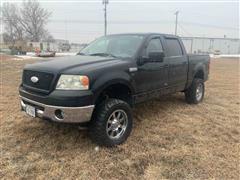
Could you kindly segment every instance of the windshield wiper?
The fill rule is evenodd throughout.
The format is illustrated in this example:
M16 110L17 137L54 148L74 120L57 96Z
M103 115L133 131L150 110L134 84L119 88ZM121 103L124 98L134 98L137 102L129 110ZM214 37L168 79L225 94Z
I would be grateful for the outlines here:
M112 54L106 53L94 53L92 54L88 54L91 56L110 56L116 58L118 57Z
M87 55L85 54L80 52L78 53L76 54L78 55Z

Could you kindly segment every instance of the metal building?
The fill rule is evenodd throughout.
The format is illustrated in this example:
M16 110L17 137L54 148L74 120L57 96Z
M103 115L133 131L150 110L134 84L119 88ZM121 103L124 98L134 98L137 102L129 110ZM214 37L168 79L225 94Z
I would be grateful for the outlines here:
M188 53L195 53L214 54L240 54L240 39L228 38L220 38L200 37L182 37L182 39Z

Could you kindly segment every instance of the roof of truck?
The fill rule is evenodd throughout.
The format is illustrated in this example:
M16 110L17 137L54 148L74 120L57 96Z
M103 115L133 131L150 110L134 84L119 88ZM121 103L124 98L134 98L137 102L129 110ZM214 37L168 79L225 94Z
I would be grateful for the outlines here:
M170 37L180 37L172 34L157 33L153 33L149 32L150 33L127 33L113 34L109 34L108 36L123 35L140 35L145 36L158 35Z

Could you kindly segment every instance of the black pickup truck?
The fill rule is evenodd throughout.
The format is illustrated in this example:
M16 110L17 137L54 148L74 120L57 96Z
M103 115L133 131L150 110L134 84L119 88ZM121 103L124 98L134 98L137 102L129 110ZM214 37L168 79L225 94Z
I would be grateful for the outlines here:
M187 102L191 104L197 104L203 100L205 87L204 82L208 79L210 59L208 55L188 55L180 38L176 36L163 34L150 33L144 34L121 34L105 36L98 39L91 43L75 56L69 57L56 58L52 60L26 65L23 71L22 82L19 89L21 101L21 109L31 116L59 122L72 123L82 123L87 124L90 136L98 145L113 146L123 143L130 134L132 127L132 108L135 104L164 95L177 92L184 92Z

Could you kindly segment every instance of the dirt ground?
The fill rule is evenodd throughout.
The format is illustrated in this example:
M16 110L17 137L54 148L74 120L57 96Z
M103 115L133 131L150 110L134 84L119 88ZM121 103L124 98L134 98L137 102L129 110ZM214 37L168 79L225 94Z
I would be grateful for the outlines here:
M32 178L43 179L164 179L206 179L210 178L231 179L239 179L240 161L239 136L239 100L239 59L211 59L211 66L210 79L206 85L206 94L203 103L196 105L189 105L185 103L183 94L180 93L138 105L134 110L134 126L133 131L126 143L115 148L105 148L101 147L96 151L96 145L91 142L86 131L80 131L76 126L52 123L37 119L33 119L20 112L18 89L21 79L21 74L23 66L28 63L33 63L34 60L13 60L9 57L4 56L1 60L1 92L0 107L1 118L0 125L1 129L0 140L0 179L28 179Z

